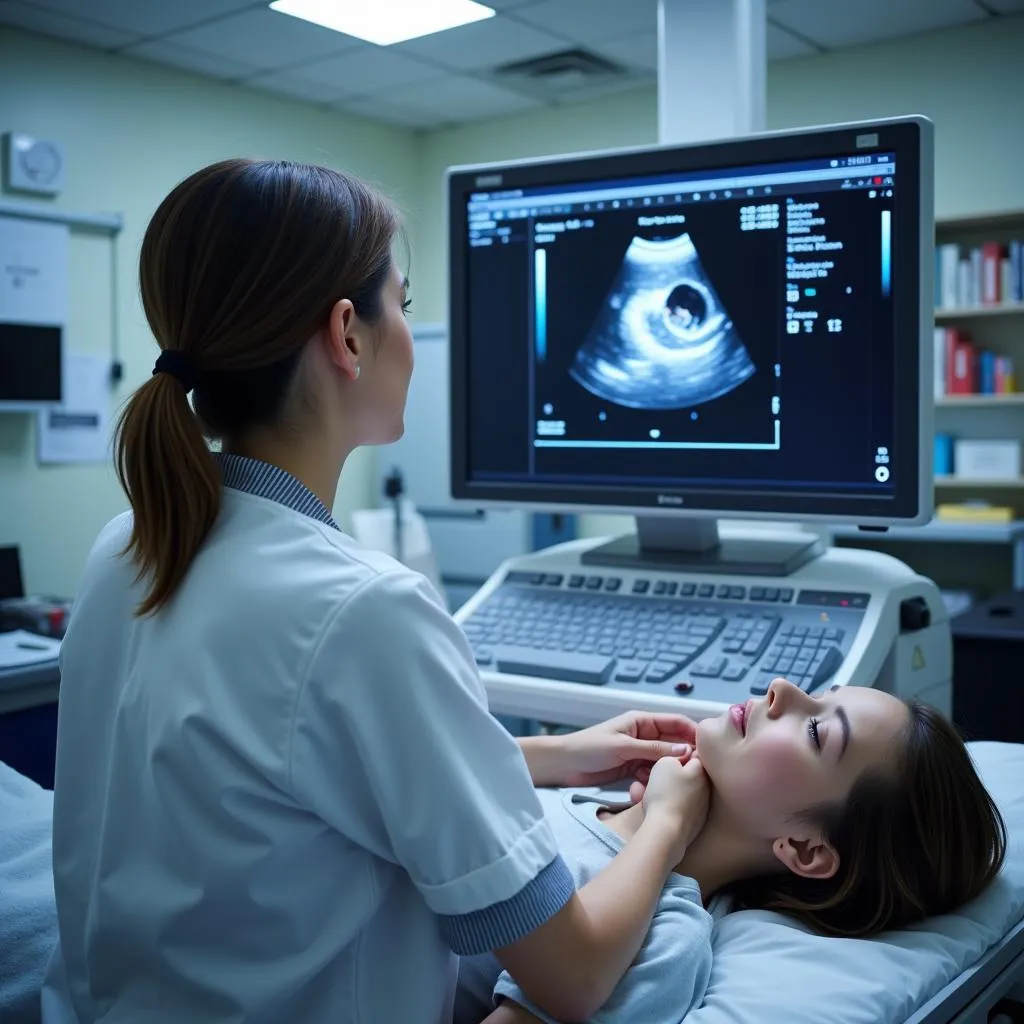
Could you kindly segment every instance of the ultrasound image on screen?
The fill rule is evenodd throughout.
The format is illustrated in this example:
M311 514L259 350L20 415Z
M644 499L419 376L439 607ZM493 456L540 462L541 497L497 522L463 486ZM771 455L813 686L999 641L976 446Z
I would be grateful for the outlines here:
M626 407L649 410L674 409L702 404L729 393L753 375L756 367L705 272L689 233L665 240L632 239L615 280L569 371L574 380L597 397Z

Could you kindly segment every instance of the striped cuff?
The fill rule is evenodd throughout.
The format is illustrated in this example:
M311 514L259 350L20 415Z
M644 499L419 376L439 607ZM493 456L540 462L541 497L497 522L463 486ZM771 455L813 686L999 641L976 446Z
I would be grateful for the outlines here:
M513 897L488 907L462 915L441 915L439 919L442 933L452 950L460 956L476 955L512 944L531 932L551 918L565 906L575 891L574 879L560 854Z

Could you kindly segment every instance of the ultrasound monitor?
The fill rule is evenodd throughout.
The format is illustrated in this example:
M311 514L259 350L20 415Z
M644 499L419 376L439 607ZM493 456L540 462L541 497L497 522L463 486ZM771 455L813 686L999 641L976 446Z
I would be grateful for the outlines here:
M740 561L745 572L790 571L803 555L794 548L728 550L714 526L718 517L855 523L867 527L923 523L931 514L932 125L913 117L757 136L704 145L648 148L450 169L448 173L453 497L477 503L634 513L639 535L591 553L594 560L685 558L703 568Z

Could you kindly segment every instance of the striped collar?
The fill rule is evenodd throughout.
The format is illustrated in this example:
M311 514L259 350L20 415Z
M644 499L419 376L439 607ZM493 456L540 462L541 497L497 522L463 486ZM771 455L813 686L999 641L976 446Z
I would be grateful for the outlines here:
M256 496L272 500L336 529L340 528L323 502L295 477L276 466L254 459L233 454L217 453L216 458L221 469L224 486Z

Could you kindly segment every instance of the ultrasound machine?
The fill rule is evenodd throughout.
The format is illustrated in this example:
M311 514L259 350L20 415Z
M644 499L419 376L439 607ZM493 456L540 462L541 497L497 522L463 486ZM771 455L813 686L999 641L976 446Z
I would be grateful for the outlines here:
M451 482L453 498L477 508L510 505L542 510L632 514L636 530L620 537L582 539L507 560L457 614L475 652L493 712L580 726L629 708L683 712L698 720L765 691L781 675L815 694L835 685L870 685L951 711L951 643L948 616L936 585L886 554L823 544L821 527L840 522L871 531L925 523L931 517L933 140L930 121L909 117L675 147L662 146L450 169L446 179L450 233Z

